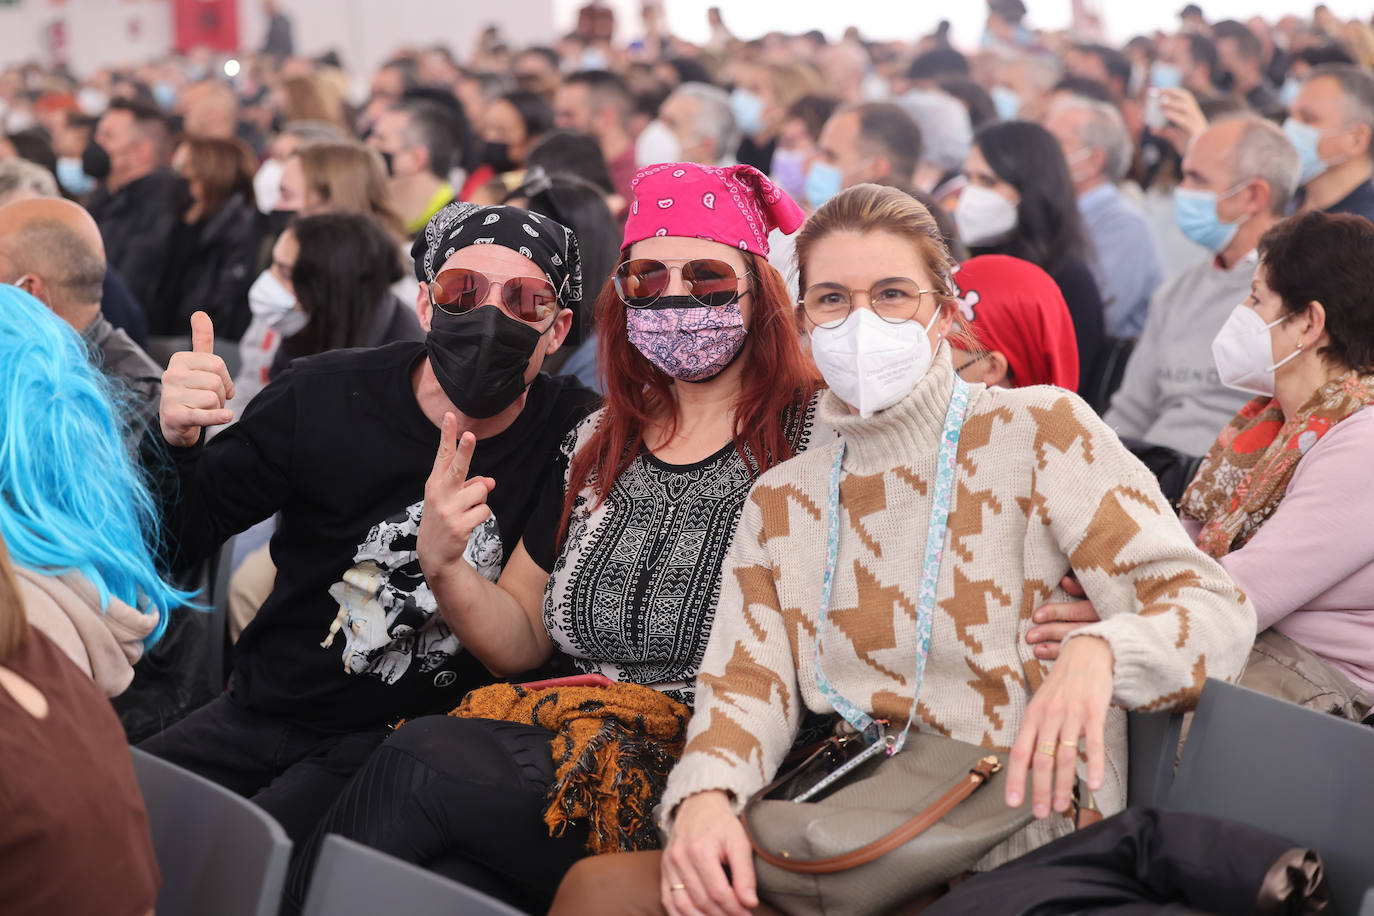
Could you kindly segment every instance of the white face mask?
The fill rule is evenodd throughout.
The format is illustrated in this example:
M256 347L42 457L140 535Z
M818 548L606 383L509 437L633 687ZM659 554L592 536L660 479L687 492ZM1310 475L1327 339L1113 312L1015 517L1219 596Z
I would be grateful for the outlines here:
M1253 394L1271 397L1275 394L1275 371L1301 354L1301 347L1277 363L1272 363L1273 351L1270 329L1282 323L1289 315L1267 324L1258 313L1247 305L1241 304L1234 309L1212 343L1212 351L1221 381L1228 387Z
M273 158L268 158L262 164L255 175L253 182L254 193L258 208L263 214L270 214L275 208L280 196L280 183L285 163Z
M255 316L265 318L278 333L285 337L289 337L300 331L308 321L308 315L298 308L296 298L271 271L262 272L250 288L248 296L250 309Z
M869 309L855 309L842 324L835 327L816 327L811 334L811 353L827 384L841 400L855 408L866 418L900 401L912 391L931 366L933 353L928 333L940 313L938 308L929 325L923 326L915 320L894 323L886 321Z
M961 240L968 246L979 246L991 244L1001 240L1015 229L1018 219L1017 208L995 191L978 185L968 184L961 193L955 209L954 216Z
M681 161L682 151L680 141L670 128L659 120L654 120L645 127L638 137L635 144L635 159L637 167L643 168L651 165Z

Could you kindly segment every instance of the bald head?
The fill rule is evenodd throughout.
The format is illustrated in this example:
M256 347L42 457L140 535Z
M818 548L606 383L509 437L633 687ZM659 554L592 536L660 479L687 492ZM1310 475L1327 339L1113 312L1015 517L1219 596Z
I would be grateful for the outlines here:
M106 265L103 242L96 224L87 211L73 202L52 198L38 198L17 201L0 207L0 282L17 284L45 303L78 330L82 330L98 316Z

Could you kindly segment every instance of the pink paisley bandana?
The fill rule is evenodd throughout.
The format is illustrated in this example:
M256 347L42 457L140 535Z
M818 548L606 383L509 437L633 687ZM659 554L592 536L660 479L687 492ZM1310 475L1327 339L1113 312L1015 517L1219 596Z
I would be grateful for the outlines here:
M778 227L787 235L797 230L805 216L797 204L765 175L751 166L739 165L722 168L705 167L690 163L667 163L647 167L637 172L631 183L634 195L627 221L622 251L639 241L656 236L669 236L708 239L765 257L769 254L768 234Z
M732 305L721 307L674 307L643 309L626 309L628 338L641 354L666 375L682 381L699 382L710 380L727 368L741 350L746 337L740 303L737 299Z

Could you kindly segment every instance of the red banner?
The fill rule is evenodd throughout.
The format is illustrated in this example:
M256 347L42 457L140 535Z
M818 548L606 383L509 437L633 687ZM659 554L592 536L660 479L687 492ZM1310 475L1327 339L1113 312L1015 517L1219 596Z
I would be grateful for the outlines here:
M173 5L175 49L179 52L184 53L198 46L205 46L215 51L236 52L239 48L236 0L175 0Z

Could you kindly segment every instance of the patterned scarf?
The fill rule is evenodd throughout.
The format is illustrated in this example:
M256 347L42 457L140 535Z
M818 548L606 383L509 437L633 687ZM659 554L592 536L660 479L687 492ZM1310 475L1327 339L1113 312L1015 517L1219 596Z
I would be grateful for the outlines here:
M499 684L472 691L449 716L518 722L557 732L551 746L556 773L544 819L552 835L559 836L571 821L585 819L589 824L587 850L594 854L655 849L660 844L651 811L662 795L669 771L682 753L691 709L656 690L627 682L604 687L567 687L528 691L517 685Z
M1187 489L1180 505L1182 515L1203 523L1196 546L1217 559L1245 545L1278 506L1300 459L1336 424L1374 402L1374 375L1364 375L1351 371L1323 386L1291 417L1285 418L1277 400L1261 396L1244 406L1223 431L1206 456L1195 479Z

